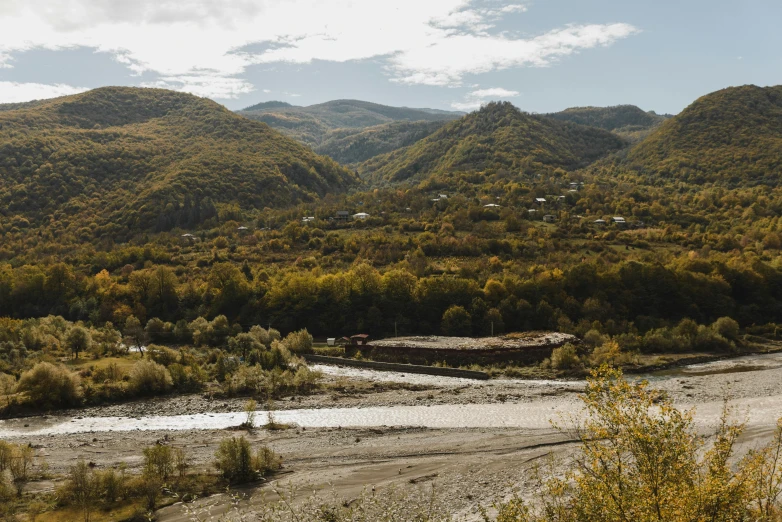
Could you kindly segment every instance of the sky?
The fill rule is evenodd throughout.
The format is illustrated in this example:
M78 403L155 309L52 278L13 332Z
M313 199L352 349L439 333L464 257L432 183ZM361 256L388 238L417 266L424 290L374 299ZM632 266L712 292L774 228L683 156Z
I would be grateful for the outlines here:
M698 97L730 85L782 85L782 0L767 0L337 0L0 0L0 103L18 102L77 93L100 86L119 85L168 88L207 97L236 110L269 99L307 106L335 99L360 99L389 105L470 111L491 100L507 100L529 112L551 112L574 106L632 104L661 113L678 113Z

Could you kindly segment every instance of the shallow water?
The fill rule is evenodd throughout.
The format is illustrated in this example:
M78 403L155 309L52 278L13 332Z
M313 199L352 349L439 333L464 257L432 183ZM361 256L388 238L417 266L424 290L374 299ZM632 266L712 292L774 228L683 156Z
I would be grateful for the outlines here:
M523 428L535 430L552 428L550 422L560 420L565 416L578 416L581 410L580 402L569 394L523 403L498 403L484 404L308 409L277 411L273 413L275 421L307 427L359 427L404 426L439 428ZM103 432L130 432L140 430L176 430L223 429L239 425L245 420L246 414L242 412L164 416L122 417L63 417L51 416L0 421L0 437L27 436L45 436L61 434ZM516 384L520 386L532 386L583 387L583 382L508 380L477 381L466 379L317 365L315 369L334 375L356 378L438 386L449 385L492 386L499 384ZM773 369L782 367L782 353L751 356L693 365L663 372L658 372L649 376L655 380L734 372L747 368ZM749 427L773 426L782 415L782 395L742 399L731 402L738 417L745 419ZM696 423L702 427L717 426L724 404L720 401L700 404L696 406ZM257 418L259 423L265 423L267 412L259 411ZM681 404L681 408L689 408L693 405Z
M535 430L551 428L551 421L562 421L567 415L578 416L581 410L580 402L561 397L527 403L515 404L510 403L356 408L310 409L277 411L273 413L276 422L294 424L305 427L360 427L405 426L436 428L524 428ZM140 430L192 430L223 429L239 425L245 420L245 412L201 414L171 416L62 418L52 417L0 421L0 437L25 436L42 436L62 434L104 432L130 432ZM749 427L772 425L782 414L782 396L736 400L731 403L739 417L745 418ZM696 407L696 423L701 427L717 426L723 405L721 401L701 404ZM257 417L259 423L265 423L267 412L259 411ZM682 403L683 408L691 407Z
M381 371L361 368L318 364L309 366L314 370L333 376L368 380L378 382L395 382L415 385L436 386L450 386L469 385L475 387L505 385L509 384L533 387L549 386L562 387L583 388L583 381L543 380L508 379L477 380L464 378L388 371Z
M653 372L649 376L655 378L665 378L710 375L737 373L752 371L758 371L782 368L782 352L777 353L750 355L736 358L720 360L695 364Z

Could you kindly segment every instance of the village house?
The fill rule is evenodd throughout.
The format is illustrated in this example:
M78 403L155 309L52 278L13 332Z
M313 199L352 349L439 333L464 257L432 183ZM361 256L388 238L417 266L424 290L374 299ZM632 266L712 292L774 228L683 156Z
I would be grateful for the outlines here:
M614 224L621 225L626 225L626 221L624 217L616 216L615 216L611 218L611 220Z
M364 220L371 216L367 213L361 212L360 213L354 214L352 217L355 219Z
M350 216L349 211L344 210L340 210L336 212L336 219L341 220L348 221Z
M543 217L543 221L547 223L553 223L557 220L556 219L554 215L544 215Z

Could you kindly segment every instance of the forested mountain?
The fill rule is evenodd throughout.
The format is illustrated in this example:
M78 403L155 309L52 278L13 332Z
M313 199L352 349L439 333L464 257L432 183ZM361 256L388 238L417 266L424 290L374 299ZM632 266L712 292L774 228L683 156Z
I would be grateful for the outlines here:
M358 167L362 177L373 182L395 182L426 177L451 171L479 171L507 169L514 171L534 172L549 171L559 168L570 170L585 166L599 158L623 147L626 143L614 134L600 129L558 121L545 117L523 113L508 102L489 104L459 120L447 124L433 134L410 146L369 160Z
M304 107L269 107L262 103L238 112L241 115L264 122L285 134L311 146L320 145L327 136L329 131L337 129L362 129L396 121L445 121L459 118L462 113L421 109L392 107L358 100L336 100L320 104Z
M320 154L326 155L343 164L357 164L379 155L410 145L431 134L444 125L446 121L399 121L360 129L346 128L329 131L324 137L320 145L313 149Z
M545 114L550 118L595 127L614 132L624 138L634 142L639 141L648 135L650 131L659 126L669 116L661 116L651 111L646 112L634 105L620 105L609 107L579 107L569 108L561 112Z
M166 90L110 87L57 99L16 110L0 112L0 224L4 231L46 225L48 234L76 233L82 240L104 237L118 240L143 231L195 226L216 216L222 211L281 206L312 199L356 184L355 176L329 158L318 156L306 147L264 125L239 116L210 100Z
M664 123L646 139L630 150L622 166L646 176L660 177L693 183L718 182L734 186L760 184L778 185L782 171L782 86L762 88L750 85L725 89L701 97L679 114Z
M248 107L242 110L245 111L257 111L271 109L285 108L289 107L293 107L293 105L289 103L281 101L269 101L267 102L262 102Z

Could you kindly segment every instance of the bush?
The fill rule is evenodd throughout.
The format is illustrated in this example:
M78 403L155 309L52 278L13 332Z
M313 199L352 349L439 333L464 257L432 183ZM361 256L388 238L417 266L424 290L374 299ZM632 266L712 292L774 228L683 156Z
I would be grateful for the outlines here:
M253 455L249 442L243 437L233 438L221 440L220 446L215 454L216 459L215 465L225 479L232 483L243 483L252 481L264 475L281 468L281 460L273 451L266 447L262 447Z
M444 335L457 336L466 336L471 334L472 328L472 320L470 315L463 306L452 305L444 313L442 319L442 330Z
M295 354L312 353L312 349L313 339L306 329L293 332L287 335L283 341L283 343L289 351Z
M727 339L734 341L738 339L739 333L739 326L738 322L729 317L721 317L714 322L711 327L716 333Z
M575 346L570 343L568 343L558 348L556 348L552 351L551 362L552 367L556 369L567 370L575 368L580 364L580 360L577 354Z
M26 393L29 400L37 406L44 408L64 407L77 406L81 401L82 396L81 379L77 374L60 365L56 365L46 362L41 362L23 374L17 387L17 391Z
M144 474L154 476L159 478L165 480L174 472L174 455L171 447L163 445L154 445L143 449L144 459Z
M147 347L147 356L152 360L157 363L167 367L177 362L179 354L177 351L170 349L166 347L152 344Z
M170 373L165 367L150 360L144 359L135 363L130 372L129 378L129 382L131 390L140 395L162 393L169 390L173 383Z

